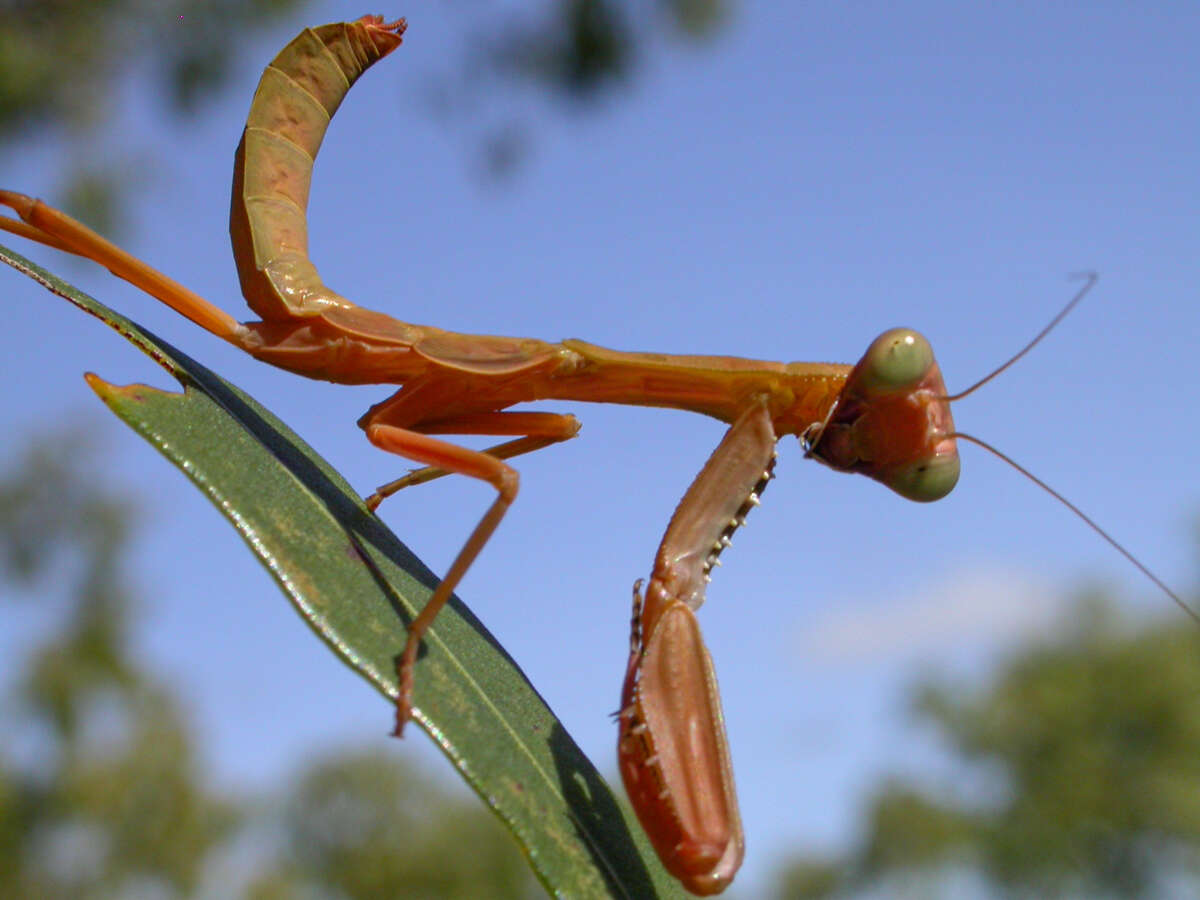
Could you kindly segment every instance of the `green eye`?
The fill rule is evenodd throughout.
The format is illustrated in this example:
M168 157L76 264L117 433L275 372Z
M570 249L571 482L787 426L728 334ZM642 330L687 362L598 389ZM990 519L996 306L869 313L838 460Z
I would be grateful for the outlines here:
M864 373L875 386L882 388L897 388L911 385L919 381L934 364L932 348L927 339L911 329L897 328L885 332L870 345L864 357Z
M956 486L960 473L960 462L956 453L951 455L934 456L933 458L910 464L893 472L886 482L887 486L905 498L919 502L932 502L945 496Z

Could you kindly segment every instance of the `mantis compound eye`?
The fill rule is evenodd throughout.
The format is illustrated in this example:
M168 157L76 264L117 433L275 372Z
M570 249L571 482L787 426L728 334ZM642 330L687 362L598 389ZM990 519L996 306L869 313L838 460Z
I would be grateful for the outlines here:
M949 494L958 481L960 473L960 462L958 454L948 455L936 455L902 467L889 474L887 486L905 498L919 502L930 502L938 500Z
M934 363L934 355L929 341L917 332L906 328L896 328L885 332L873 341L863 357L861 375L865 387L882 391L906 388L921 380L929 371Z

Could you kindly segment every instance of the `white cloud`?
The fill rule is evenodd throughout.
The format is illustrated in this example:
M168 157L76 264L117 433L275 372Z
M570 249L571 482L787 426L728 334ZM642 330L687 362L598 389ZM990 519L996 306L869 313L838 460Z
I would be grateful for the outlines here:
M907 660L909 656L928 656L931 651L954 653L997 647L1052 630L1063 617L1061 595L1026 572L985 565L951 572L915 593L847 603L805 627L799 639L804 653L817 660L840 663L887 663Z

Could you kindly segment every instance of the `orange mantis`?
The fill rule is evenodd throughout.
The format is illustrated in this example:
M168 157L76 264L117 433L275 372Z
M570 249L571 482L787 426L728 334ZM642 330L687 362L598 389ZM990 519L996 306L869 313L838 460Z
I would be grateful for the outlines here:
M631 645L619 712L618 764L633 806L666 868L694 894L717 894L731 882L743 859L744 841L714 669L695 618L714 564L772 476L777 440L795 434L809 455L837 470L865 474L911 500L932 501L947 495L959 477L959 459L949 397L928 341L909 329L892 329L875 340L857 365L778 363L727 357L626 353L585 343L463 334L404 322L355 305L325 286L307 255L306 209L313 162L331 117L357 76L400 45L405 24L372 16L304 31L264 70L235 160L230 230L242 291L260 321L242 323L57 210L21 194L0 190L0 202L16 211L19 219L0 217L0 228L93 260L149 293L211 333L264 361L308 377L349 384L395 384L401 387L358 419L371 444L423 466L374 492L366 502L373 509L392 492L448 474L464 474L491 483L497 494L409 630L398 664L397 735L411 715L412 685L420 641L517 496L518 474L505 460L570 439L580 430L574 415L509 409L527 401L558 399L668 407L702 413L729 424L725 436L685 494L667 528L648 580L634 588ZM483 452L464 448L438 435L486 435L507 439ZM1004 367L1026 352L1091 288L1093 277L1048 327ZM1101 531L1101 535L1166 590L1162 583Z

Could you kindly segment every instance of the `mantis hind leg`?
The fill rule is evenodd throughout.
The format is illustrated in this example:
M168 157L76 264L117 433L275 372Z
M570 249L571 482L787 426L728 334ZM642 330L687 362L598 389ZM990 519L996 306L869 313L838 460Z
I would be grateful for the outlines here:
M519 474L499 458L407 429L385 424L373 424L366 428L367 438L379 448L448 472L470 476L490 483L497 490L497 497L477 524L429 599L409 626L405 646L397 665L398 689L394 735L400 736L407 721L411 718L415 661L421 640L461 579L494 532L516 496L519 484Z
M574 416L535 412L523 413L485 412L411 425L407 428L368 419L364 424L367 437L376 446L426 466L381 488L366 501L373 510L385 497L406 486L450 474L460 474L486 481L496 489L498 495L475 527L426 604L410 624L405 646L397 664L398 688L394 734L399 737L411 716L415 662L420 642L462 578L495 531L516 496L519 483L518 473L502 459L568 439L579 431L579 423ZM517 439L485 451L471 450L431 435L427 432L465 434L523 434Z
M410 430L422 434L443 434L522 435L516 439L498 444L479 452L498 460L510 459L575 437L581 427L577 418L572 415L542 412L492 412L473 414L411 426ZM457 472L440 466L430 465L410 472L400 478L379 487L365 501L368 508L374 510L387 498L405 488L431 481Z
M185 287L106 239L74 218L39 200L16 192L0 190L0 203L13 209L21 220L0 215L0 229L93 261L164 303L214 335L240 346L239 335L245 330L233 317Z

